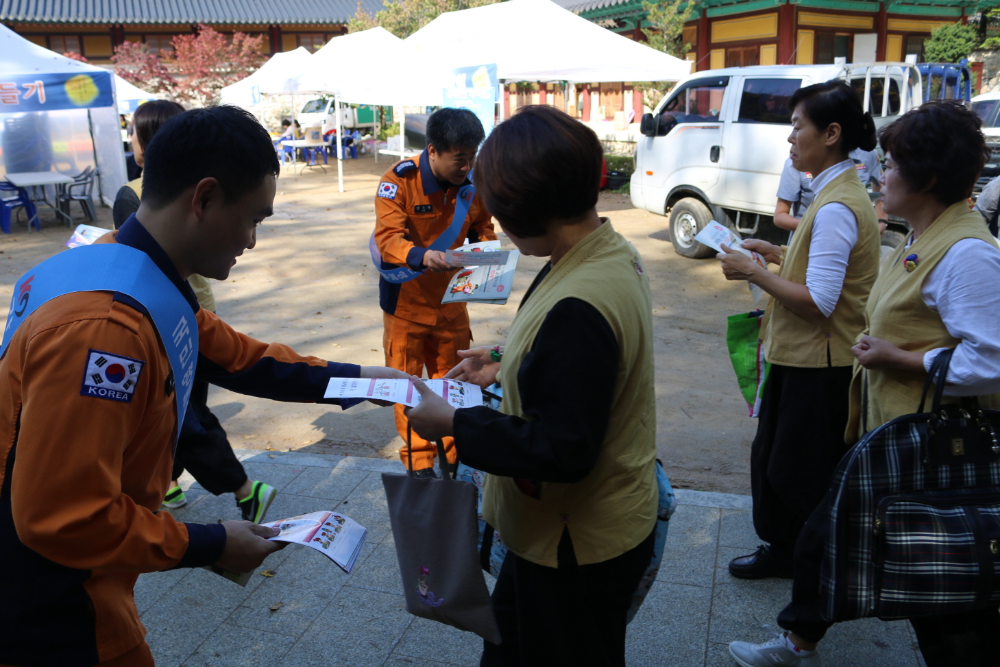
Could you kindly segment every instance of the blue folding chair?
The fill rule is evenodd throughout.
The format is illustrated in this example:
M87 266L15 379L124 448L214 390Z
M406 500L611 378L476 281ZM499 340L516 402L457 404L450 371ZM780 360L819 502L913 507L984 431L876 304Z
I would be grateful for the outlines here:
M6 181L0 181L0 226L5 234L9 234L12 212L15 208L22 207L28 216L29 226L33 224L40 231L40 224L35 206L24 188L17 187ZM5 193L11 192L16 193L12 196Z

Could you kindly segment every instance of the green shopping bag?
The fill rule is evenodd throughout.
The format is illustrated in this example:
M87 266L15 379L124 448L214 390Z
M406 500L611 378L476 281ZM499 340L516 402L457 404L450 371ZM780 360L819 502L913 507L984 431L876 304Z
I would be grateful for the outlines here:
M760 329L764 311L758 310L748 313L730 316L727 321L727 344L729 353L741 392L747 403L750 417L758 417L765 383L771 366L765 361Z

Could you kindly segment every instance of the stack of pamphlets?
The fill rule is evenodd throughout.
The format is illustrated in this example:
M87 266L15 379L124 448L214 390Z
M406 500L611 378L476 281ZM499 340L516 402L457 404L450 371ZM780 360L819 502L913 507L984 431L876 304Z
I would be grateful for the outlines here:
M351 572L367 536L367 530L362 526L345 515L330 511L320 511L262 524L279 530L280 534L270 540L303 545L314 549L326 556L347 573ZM208 569L245 587L253 573L237 574L212 565Z
M403 404L412 407L418 406L422 397L409 379L348 378L331 378L323 398L358 398L371 399ZM442 397L455 408L475 407L483 404L482 389L477 385L465 382L437 379L439 380L424 380L429 389Z
M512 286L516 267L520 254L518 250L502 251L498 241L488 241L467 245L448 251L445 256L450 264L461 267L448 284L442 303L468 302L504 305L508 300Z
M75 229L70 239L64 245L70 248L89 245L105 234L109 233L111 230L83 224L79 224Z
M730 250L739 252L750 257L761 266L766 269L766 263L761 255L757 253L742 247L742 239L731 228L713 220L695 236L695 240L721 253L723 252L722 245L726 245ZM748 282L748 286L755 303L759 303L763 297L765 293L760 287Z

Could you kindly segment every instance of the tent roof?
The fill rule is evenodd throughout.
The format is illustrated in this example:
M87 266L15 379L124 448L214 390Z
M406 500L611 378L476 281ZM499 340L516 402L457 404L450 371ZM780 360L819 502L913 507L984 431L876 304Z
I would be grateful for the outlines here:
M30 42L6 27L0 24L0 53L5 54L0 60L0 74L60 73L108 72L105 69L68 58Z
M339 90L343 98L345 88L355 89L368 80L380 78L382 72L400 58L398 54L402 46L403 41L380 26L372 29L333 38L323 47L317 51L305 69L300 71L295 83L295 90L303 92L335 92ZM379 103L375 101L362 101L370 103Z
M404 45L414 59L424 62L446 62L453 67L496 62L500 80L517 81L617 82L626 81L663 81L678 80L691 74L691 63L655 50L609 31L559 6L550 0L510 0L505 2L443 14L405 40ZM482 25L490 25L490 31L481 30Z
M163 0L118 0L114 1L46 0L0 0L0 20L23 22L120 24L190 24L194 23L219 24L319 24L344 23L354 16L359 4L357 0ZM361 7L372 15L383 8L383 0L360 0Z
M222 89L222 102L245 106L251 104L252 88L257 85L260 93L277 94L294 92L293 81L315 56L302 46L292 51L275 54L250 76Z
M119 76L115 73L115 98L119 113L131 113L142 102L160 99L159 97L140 89Z

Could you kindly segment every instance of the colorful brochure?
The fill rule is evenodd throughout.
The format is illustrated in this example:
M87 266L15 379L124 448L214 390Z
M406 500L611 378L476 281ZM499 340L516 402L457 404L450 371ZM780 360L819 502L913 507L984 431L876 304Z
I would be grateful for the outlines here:
M726 245L730 249L744 254L750 257L766 270L766 263L761 255L757 253L742 247L742 238L730 228L713 220L695 236L695 240L722 253L722 245ZM755 303L759 303L765 293L761 288L748 282L749 289Z
M453 276L446 289L442 303L469 302L503 305L509 298L520 253L516 250L507 251L507 259L501 264L463 267Z
M420 403L422 397L409 379L331 378L323 398L358 398L380 400L414 407ZM427 386L435 393L441 396L455 408L477 407L483 404L482 389L477 385L460 381L440 380L424 380Z
M450 265L458 267L470 267L488 265L497 265L506 264L511 251L503 251L499 241L487 241L467 245L447 251L446 260Z
M75 229L71 237L64 245L70 248L89 245L105 234L109 233L111 230L83 224L79 224Z

